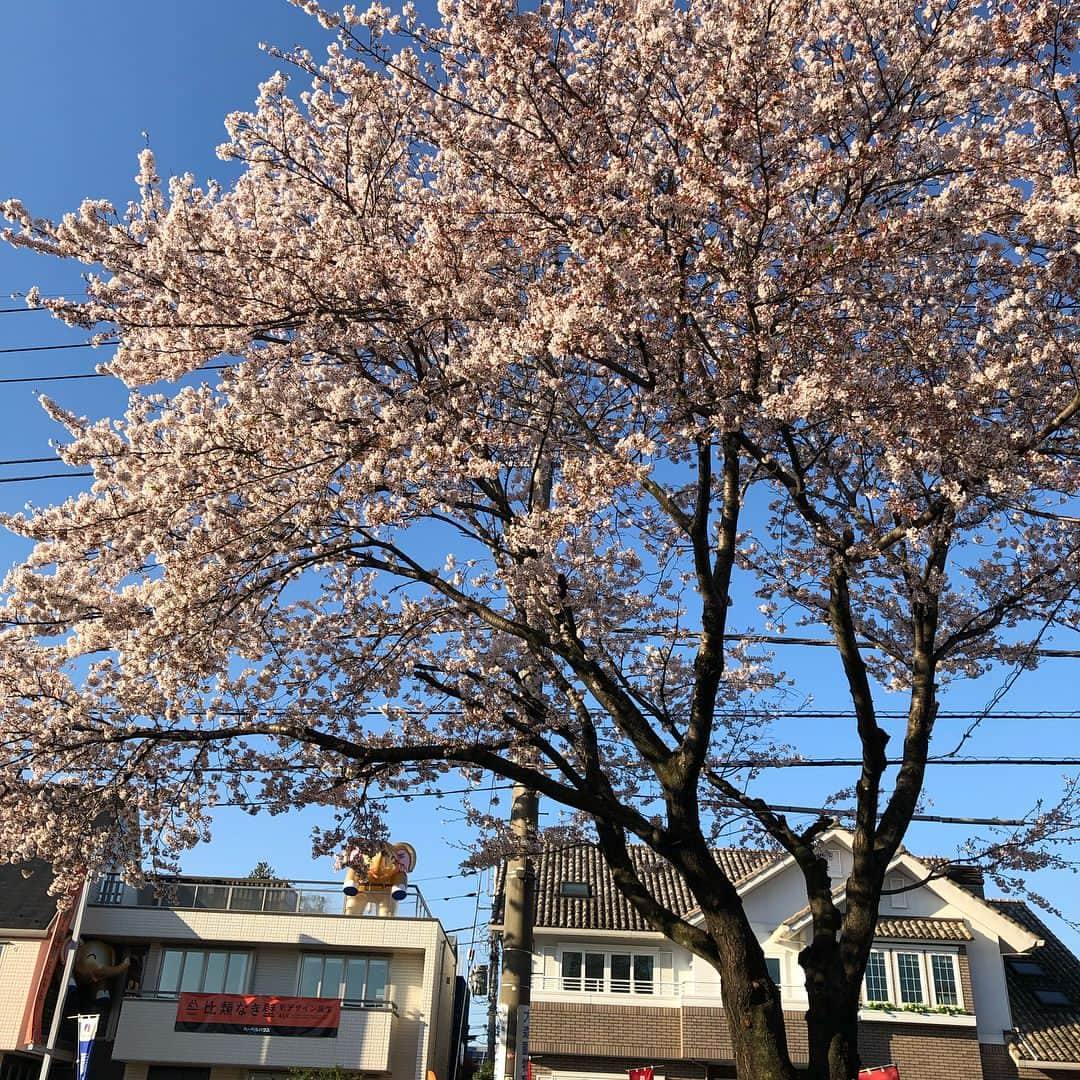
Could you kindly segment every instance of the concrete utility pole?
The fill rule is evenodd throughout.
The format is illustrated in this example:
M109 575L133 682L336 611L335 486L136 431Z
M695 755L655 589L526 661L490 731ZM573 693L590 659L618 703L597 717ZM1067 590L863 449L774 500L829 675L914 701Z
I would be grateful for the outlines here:
M525 1065L528 1055L528 1036L533 944L532 910L534 899L534 876L532 862L527 853L527 838L534 833L538 822L538 800L536 794L517 783L514 788L511 815L511 832L521 840L518 852L507 862L504 886L502 957L499 997L499 1018L502 1028L501 1051L494 1075L495 1080L525 1080Z

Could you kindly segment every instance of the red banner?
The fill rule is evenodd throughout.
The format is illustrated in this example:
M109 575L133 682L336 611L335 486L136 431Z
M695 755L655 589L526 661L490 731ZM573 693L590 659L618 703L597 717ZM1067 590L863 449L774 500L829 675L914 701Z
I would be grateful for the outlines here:
M860 1070L858 1076L858 1080L900 1080L899 1068L894 1064L890 1064L873 1068Z
M295 1036L332 1038L337 1036L340 1019L340 1001L336 999L193 993L181 993L178 1002L174 1030L184 1032Z
M629 1080L653 1080L653 1073L654 1071L652 1066L644 1066L646 1067L632 1068L628 1070Z

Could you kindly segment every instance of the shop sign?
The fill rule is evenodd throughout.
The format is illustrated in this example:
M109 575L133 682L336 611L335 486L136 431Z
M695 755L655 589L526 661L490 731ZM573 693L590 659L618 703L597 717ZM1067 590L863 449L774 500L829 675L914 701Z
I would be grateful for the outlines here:
M337 1036L340 1019L340 1001L336 999L197 993L181 993L178 1001L174 1030L180 1032L237 1034L333 1038Z

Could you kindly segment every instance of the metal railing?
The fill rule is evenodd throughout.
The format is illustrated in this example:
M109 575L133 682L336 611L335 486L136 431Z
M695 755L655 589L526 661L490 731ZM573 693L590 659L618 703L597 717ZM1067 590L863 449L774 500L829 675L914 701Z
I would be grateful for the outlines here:
M248 879L186 878L162 879L137 890L129 889L117 890L114 882L108 876L101 881L92 903L96 905L187 910L205 910L256 913L280 913L304 915L344 915L345 897L339 883L306 881L261 883ZM396 904L395 917L431 919L432 915L424 898L415 886L409 886L406 898ZM378 915L373 898L366 908L360 907L360 915ZM362 904L366 894L361 894L354 900Z
M623 979L607 979L560 975L544 976L534 974L532 978L532 990L554 992L561 994L599 994L616 999L631 999L644 1003L651 997L672 998L686 996L686 987L677 981L660 979L631 981Z

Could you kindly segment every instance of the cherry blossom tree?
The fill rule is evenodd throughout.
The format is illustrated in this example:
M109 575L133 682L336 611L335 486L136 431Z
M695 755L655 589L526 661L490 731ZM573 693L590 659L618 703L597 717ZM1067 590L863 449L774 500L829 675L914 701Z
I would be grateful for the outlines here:
M814 923L805 952L811 1077L853 1076L859 994L886 868L918 806L942 686L1003 661L1030 663L1045 627L1075 619L1080 530L1070 512L1078 481L1077 301L1080 203L1076 0L747 0L743 3L569 0L520 13L504 0L444 1L438 26L379 7L336 14L302 3L338 35L323 63L302 52L283 57L310 89L293 97L282 74L263 84L254 111L228 117L230 185L159 179L149 150L141 158L138 199L123 212L96 200L54 223L6 201L9 242L90 266L85 301L30 299L117 348L104 368L132 388L126 415L98 423L45 403L70 434L60 456L95 473L86 494L6 521L36 546L8 578L0 682L4 754L0 843L12 857L45 853L62 867L85 861L79 826L109 804L139 815L142 841L163 861L201 838L214 804L253 796L277 809L317 802L342 809L323 846L379 827L379 790L420 790L451 768L512 779L589 822L619 886L649 923L720 970L740 1077L792 1078L779 997L734 886L709 853L715 819L740 815L802 868ZM854 793L854 868L838 908L817 843L829 818L798 826L754 795L746 755L773 753L750 718L782 684L780 670L738 632L761 627L764 616L827 628L851 699L851 745L863 763ZM627 844L639 841L678 868L699 903L700 922L681 919L635 870ZM904 743L888 756L879 703L883 687L908 698Z

